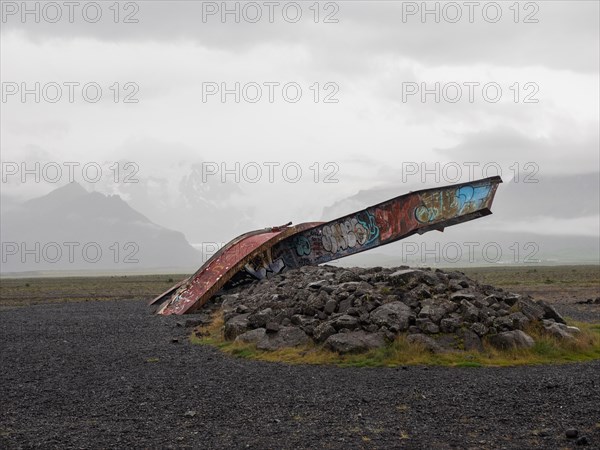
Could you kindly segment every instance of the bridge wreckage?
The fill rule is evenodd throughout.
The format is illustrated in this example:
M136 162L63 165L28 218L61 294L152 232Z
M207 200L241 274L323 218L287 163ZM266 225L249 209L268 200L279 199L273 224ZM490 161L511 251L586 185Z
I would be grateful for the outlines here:
M317 265L393 242L417 233L421 234L434 230L443 231L445 227L465 222L491 214L491 206L501 178L497 176L471 182L411 192L334 220L327 222L309 222L292 226L288 224L245 233L232 240L217 252L191 276L181 281L151 301L150 304L158 305L157 314L165 315L190 313L199 309L216 293L250 279L260 279L282 271L307 265Z

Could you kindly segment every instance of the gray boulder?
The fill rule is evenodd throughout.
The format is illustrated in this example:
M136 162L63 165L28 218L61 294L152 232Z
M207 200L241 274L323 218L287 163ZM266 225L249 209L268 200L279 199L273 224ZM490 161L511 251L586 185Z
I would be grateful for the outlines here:
M247 331L248 327L248 318L249 314L241 314L235 316L228 320L225 324L224 331L224 335L225 339L229 340L233 340L238 336Z
M469 351L474 351L483 352L484 348L482 342L480 338L474 331L466 329L461 329L457 334L462 341L463 346L464 350Z
M309 283L307 286L309 289L313 289L317 290L321 288L326 285L330 284L329 280L325 279L323 279L318 281Z
M346 328L352 330L359 326L359 320L357 317L345 314L337 317L329 321L328 323L333 326L337 330L341 330L339 329Z
M248 325L252 328L256 328L265 327L266 323L272 320L273 316L274 316L272 308L266 308L255 313L250 314L248 317Z
M553 306L542 300L537 302L539 306L541 306L544 311L544 319L553 319L555 322L566 325L566 321L556 310Z
M235 342L250 343L256 343L266 336L266 332L265 328L259 328L252 330L248 331L239 335L235 338Z
M414 278L421 275L423 271L412 269L406 269L404 270L400 270L393 273L389 275L389 279L390 283L396 285L400 284L404 284Z
M294 327L282 327L277 333L269 334L265 334L264 337L257 342L257 349L262 350L272 351L284 348L295 347L309 343L310 339L305 332L298 328Z
M508 294L504 296L503 300L507 305L512 306L517 303L520 299L521 295L513 293L508 293Z
M508 331L512 330L513 326L513 320L508 316L504 316L502 317L498 317L493 320L493 326L499 330L504 331Z
M385 340L382 333L367 333L363 331L355 331L351 332L334 334L325 341L325 347L340 354L353 353L358 353L382 347L385 345Z
M418 333L420 334L411 334L407 336L406 341L410 344L415 344L423 346L427 351L434 353L440 353L444 351L443 347L438 344L434 339L428 336Z
M407 330L409 325L410 319L415 317L410 307L399 301L395 301L383 305L377 308L370 313L370 318L371 322L379 326L385 326L389 328L395 327L394 328L400 331Z
M520 330L514 330L512 331L507 331L494 335L488 337L489 343L495 347L500 349L521 348L530 348L534 346L535 342L529 335Z
M335 312L335 311L337 307L337 302L335 299L331 299L327 301L324 307L324 313L330 315Z
M559 323L549 320L543 320L543 326L546 332L551 335L559 339L568 339L566 340L574 339L574 335L579 334L580 332L579 328L565 325L566 324Z
M475 322L477 323L472 324L470 328L470 330L477 334L480 338L481 337L488 333L488 328L484 324L480 322Z
M456 292L452 294L449 297L451 301L458 302L460 303L462 300L469 301L474 301L476 298L476 296L472 294L460 292Z
M418 315L419 318L426 318L430 319L433 323L439 323L446 313L446 309L442 307L437 306L430 304L425 304L421 309Z
M530 322L530 320L521 312L517 312L509 315L508 317L512 322L513 329L514 328L523 330Z
M315 341L319 343L324 341L330 336L336 334L336 330L330 323L326 322L322 323L316 327L313 332L313 337Z
M458 317L449 317L441 320L440 323L440 328L443 333L451 333L458 329L463 325L463 321Z
M520 298L516 304L520 308L522 313L528 318L533 321L537 321L543 319L546 313L544 308L536 302L528 298Z
M440 330L438 326L432 322L429 318L417 318L416 321L416 325L419 329L425 333L434 334L439 333Z
M463 299L460 303L461 307L461 312L463 320L469 322L475 322L479 320L479 309L467 300Z

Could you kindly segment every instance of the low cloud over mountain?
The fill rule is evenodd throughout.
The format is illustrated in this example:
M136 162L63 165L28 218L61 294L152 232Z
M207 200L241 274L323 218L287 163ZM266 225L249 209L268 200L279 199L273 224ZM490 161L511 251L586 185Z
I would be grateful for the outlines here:
M38 197L21 204L4 204L2 213L2 273L30 271L47 271L51 270L74 271L80 270L95 271L145 271L163 269L186 271L194 270L202 263L202 255L187 242L183 234L157 225L132 208L117 195L108 195L87 191L77 183L70 183L42 197Z

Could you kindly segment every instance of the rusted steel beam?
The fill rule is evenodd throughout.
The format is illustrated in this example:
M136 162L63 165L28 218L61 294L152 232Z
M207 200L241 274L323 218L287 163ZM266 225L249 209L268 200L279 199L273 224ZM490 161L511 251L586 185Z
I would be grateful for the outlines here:
M268 269L277 272L282 268L273 265L273 261L269 259L269 249L276 243L289 236L321 224L321 221L290 226L273 227L246 233L232 240L216 253L193 275L159 296L150 303L156 303L164 301L156 313L166 315L183 314L195 311L204 304L217 292L238 272L243 270L248 261L260 255L265 273Z
M275 260L281 259L287 269L324 263L402 239L417 233L421 234L433 230L443 231L445 227L465 222L490 214L490 210L498 184L502 182L499 176L473 182L412 192L348 215L297 234L273 246L271 250L272 256Z
M231 242L179 287L175 286L154 300L164 300L158 314L183 314L198 309L238 273L245 273L259 279L282 270L324 263L396 241L417 233L421 234L434 230L442 231L447 227L491 214L491 206L498 186L502 181L500 177L492 177L481 180L443 187L427 189L409 193L326 223L313 222L291 227L261 230L243 235Z

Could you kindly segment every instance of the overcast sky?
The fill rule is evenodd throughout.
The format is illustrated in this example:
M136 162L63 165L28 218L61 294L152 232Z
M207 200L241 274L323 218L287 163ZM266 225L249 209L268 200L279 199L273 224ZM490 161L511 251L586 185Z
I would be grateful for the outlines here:
M80 2L71 12L65 3L29 3L24 15L22 2L2 2L1 58L2 100L1 106L2 196L4 202L20 201L47 193L70 180L65 162L80 162L73 176L89 190L118 194L157 224L184 232L190 242L226 240L250 228L322 219L323 209L362 190L395 185L400 193L435 184L434 174L425 179L422 169L440 161L440 185L494 174L499 165L505 182L518 173L519 180L599 172L599 3L595 1L556 1L480 3L471 7L463 2L427 2L428 13L423 16L422 2L365 1L311 2L232 2L226 5L231 12L223 17L222 2L151 2L124 2L116 9L111 2ZM35 162L64 165L56 183L53 164L36 183L31 175L21 182L22 163L33 169ZM597 209L581 217L581 233L587 235L599 221ZM239 104L233 92L221 97L222 87L234 92L239 82ZM93 163L86 178L81 169L85 163ZM233 171L221 182L223 166ZM102 168L102 179L94 181L97 166ZM465 162L478 164L470 174ZM456 178L456 165L463 170Z

